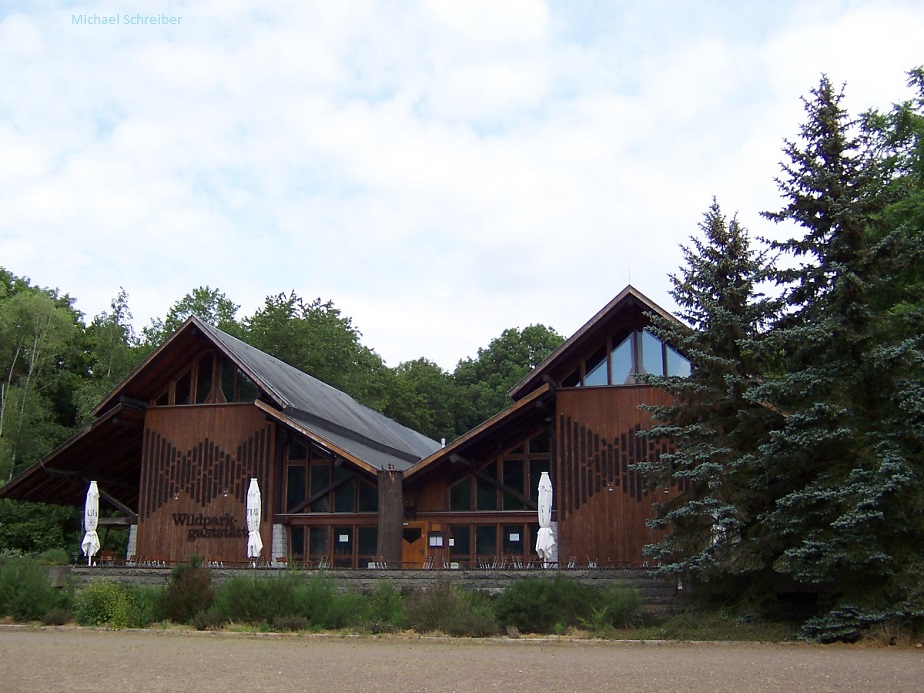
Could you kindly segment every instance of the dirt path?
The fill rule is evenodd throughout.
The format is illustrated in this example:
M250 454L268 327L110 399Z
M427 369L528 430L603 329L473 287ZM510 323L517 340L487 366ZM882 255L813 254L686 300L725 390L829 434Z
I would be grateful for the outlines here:
M37 629L0 627L0 690L5 691L449 691L833 691L919 691L924 689L924 654L921 650L793 645L507 641L249 635L165 632L114 632L78 629Z

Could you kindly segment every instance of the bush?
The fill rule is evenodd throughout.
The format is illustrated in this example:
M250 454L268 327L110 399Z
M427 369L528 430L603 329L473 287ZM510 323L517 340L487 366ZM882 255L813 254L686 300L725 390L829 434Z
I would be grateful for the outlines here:
M287 615L283 616L278 616L274 619L272 624L274 630L279 632L296 631L304 631L309 630L311 625L308 619L299 615Z
M101 580L92 582L77 592L74 601L74 617L79 624L85 626L106 626L117 629L126 627L139 628L145 627L155 620L157 615L157 603L160 597L160 592L157 588L129 587L113 582Z
M290 612L305 617L315 629L338 629L362 623L362 602L360 597L354 593L340 594L333 579L327 575L317 574L308 580L296 579L293 594L294 606Z
M434 586L412 592L405 601L405 625L420 632L429 632L438 631L455 636L483 637L495 634L497 629L491 602L481 593L468 591L456 586L445 580L439 580Z
M8 616L20 621L39 620L53 608L66 606L67 593L54 588L48 579L46 567L41 565L35 560L27 557L5 554L0 560L0 616Z
M624 628L639 623L639 609L641 602L638 592L633 588L626 587L617 583L611 583L598 592L596 611L601 611L604 625L613 628Z
M391 582L386 581L377 583L372 592L365 596L365 610L363 616L363 625L374 633L393 632L399 629L404 621L404 611L403 600L400 593Z
M207 611L212 605L214 594L211 582L211 572L209 568L203 565L200 558L193 556L189 563L177 565L172 571L171 576L162 598L162 609L165 616L175 623L191 623L194 616L201 611Z
M594 619L594 609L608 609L598 592L582 583L557 575L554 579L531 577L515 581L498 599L496 605L497 619L502 628L514 627L520 632L535 633L552 633L581 624L581 620Z
M53 626L64 625L71 622L74 617L73 612L69 609L61 607L54 607L43 616L41 620L44 625Z
M296 602L294 595L296 587L301 580L296 574L287 574L276 578L237 576L230 578L215 591L212 609L215 617L227 622L236 622L258 625L264 622L270 623L278 616L296 613Z
M192 624L196 629L201 631L208 630L214 630L219 629L223 626L224 622L221 616L217 614L214 610L199 611L192 619Z
M67 550L61 548L47 549L36 556L37 560L41 563L47 565L53 565L57 566L61 565L65 566L70 564L70 556Z
M851 605L842 605L821 616L810 619L802 627L801 635L804 639L822 643L845 642L850 643L858 641L862 635L873 627L884 624L887 620L886 615L879 611L864 609Z

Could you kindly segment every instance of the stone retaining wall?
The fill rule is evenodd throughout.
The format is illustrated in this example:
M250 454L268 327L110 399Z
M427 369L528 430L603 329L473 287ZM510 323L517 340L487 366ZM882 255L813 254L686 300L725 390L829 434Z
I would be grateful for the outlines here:
M645 570L570 569L566 570L307 570L213 568L212 572L213 580L218 584L233 576L263 577L270 579L294 573L309 577L321 573L333 578L342 588L369 592L380 580L389 580L400 590L404 592L433 585L440 580L449 580L466 588L493 594L500 593L516 580L528 577L552 579L558 574L598 589L614 582L637 590L642 601L641 612L651 615L669 615L681 610L686 592L673 580L665 580ZM162 585L166 583L172 573L170 568L140 568L71 566L64 570L80 585L96 579L108 580L128 584Z

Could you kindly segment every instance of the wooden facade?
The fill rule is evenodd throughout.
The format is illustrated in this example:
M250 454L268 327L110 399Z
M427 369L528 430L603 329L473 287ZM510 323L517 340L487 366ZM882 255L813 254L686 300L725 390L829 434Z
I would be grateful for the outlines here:
M137 552L138 559L172 562L188 559L192 555L227 563L246 560L241 547L246 544L247 530L243 512L250 479L255 477L266 500L262 503L261 536L265 547L271 544L271 513L275 491L273 469L276 457L274 423L266 421L253 404L246 404L157 407L148 408L146 416L142 457Z
M642 563L642 547L658 540L660 535L645 524L653 515L653 505L679 492L677 488L648 490L641 477L633 468L634 464L653 460L669 449L667 441L655 442L639 437L639 431L650 426L650 416L639 406L669 404L669 396L656 388L636 385L562 390L557 393L557 452L555 474L557 481L560 555L573 556L579 562L618 566Z
M646 524L656 503L684 489L647 489L632 466L667 452L668 441L652 442L637 435L651 423L642 405L669 403L666 393L638 382L640 372L683 376L690 363L646 330L651 312L668 315L629 286L510 391L514 404L445 447L358 404L348 396L192 317L96 408L97 421L1 490L0 496L81 505L90 478L98 480L104 503L136 527L135 560L174 563L194 555L225 564L246 563L245 495L251 478L257 478L263 499L260 529L266 562L350 568L382 563L412 567L519 567L536 560L538 480L549 471L554 489L553 520L560 562L602 566L636 566L644 564L643 547L659 538Z

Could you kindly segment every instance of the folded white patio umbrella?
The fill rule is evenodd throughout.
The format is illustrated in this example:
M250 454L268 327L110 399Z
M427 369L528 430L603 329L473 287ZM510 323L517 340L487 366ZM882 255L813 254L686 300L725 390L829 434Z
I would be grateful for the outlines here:
M248 534L247 557L254 560L254 565L262 552L263 544L259 531L260 527L261 505L261 496L259 486L256 478L252 478L250 484L247 495L246 506L246 514Z
M554 560L554 548L556 543L551 528L551 517L553 494L552 484L548 472L543 471L538 486L538 516L540 528L536 540L536 551L546 567L549 562Z
M84 518L85 534L81 546L83 553L87 556L88 566L91 565L92 557L100 550L100 542L97 533L99 509L99 493L96 481L91 481L86 497Z

